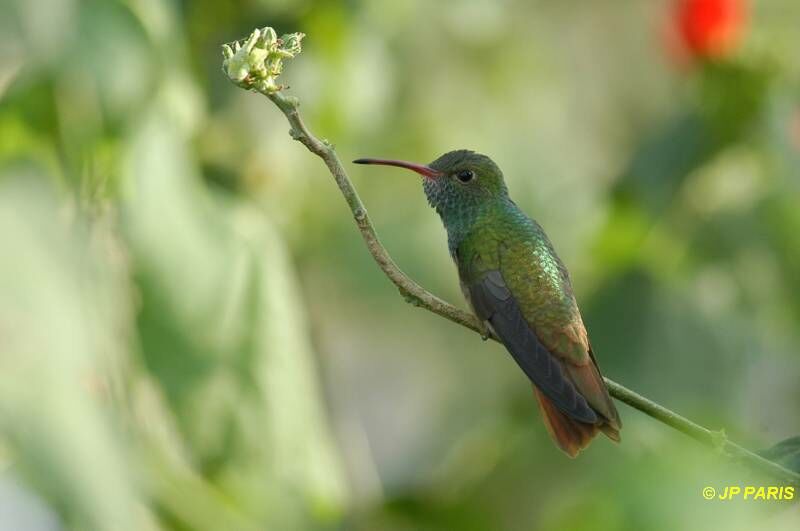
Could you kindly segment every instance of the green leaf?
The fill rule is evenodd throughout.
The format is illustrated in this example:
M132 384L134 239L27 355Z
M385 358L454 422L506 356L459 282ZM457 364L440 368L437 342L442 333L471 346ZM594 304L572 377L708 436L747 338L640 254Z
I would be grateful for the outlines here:
M800 436L795 436L784 440L765 450L759 452L762 457L775 461L790 469L800 473Z

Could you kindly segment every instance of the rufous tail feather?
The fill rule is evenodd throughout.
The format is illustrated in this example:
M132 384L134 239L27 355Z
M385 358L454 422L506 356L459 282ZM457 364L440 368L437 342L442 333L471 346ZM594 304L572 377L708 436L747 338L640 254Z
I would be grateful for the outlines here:
M558 447L571 457L576 457L579 452L590 444L591 440L601 431L612 440L619 442L620 438L618 430L607 423L602 421L606 420L601 417L601 424L589 424L573 420L560 410L546 397L540 391L534 387L545 425L549 433Z

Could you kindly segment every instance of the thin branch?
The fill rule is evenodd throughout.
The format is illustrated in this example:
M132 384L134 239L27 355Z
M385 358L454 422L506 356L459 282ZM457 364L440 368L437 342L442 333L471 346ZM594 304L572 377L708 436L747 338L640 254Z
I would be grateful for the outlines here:
M704 445L715 449L735 460L763 473L794 485L800 486L800 475L741 446L729 440L726 435L724 430L712 431L676 413L608 378L604 377L610 393L616 399L681 432Z
M282 87L274 84L274 75L269 81L267 90L260 84L256 76L233 79L226 63L225 71L233 81L243 88L254 90L267 96L285 115L291 127L290 135L323 160L336 182L349 207L368 250L383 272L395 285L408 302L476 332L482 334L477 318L437 297L426 290L400 270L380 241L364 205L352 184L333 147L329 142L316 138L308 129L298 111L299 103L296 98L283 95L280 91ZM724 430L712 431L656 403L608 378L604 378L611 395L617 399L732 459L768 475L791 484L800 486L800 475L745 448L728 440ZM251 50L258 41L258 30L256 30L240 53L237 42L237 54L247 52L247 45ZM296 39L296 53L299 53L299 44L302 34L292 34L272 42L282 43L281 39ZM226 61L236 58L229 48L225 53ZM275 71L280 72L280 63Z
M290 135L323 160L333 176L353 215L356 223L369 251L381 269L398 288L406 300L416 306L424 308L465 327L480 333L479 323L474 316L451 305L427 291L401 271L381 243L364 205L346 173L332 145L313 136L304 123L298 111L298 104L296 99L284 96L281 92L266 94L285 115L291 126Z

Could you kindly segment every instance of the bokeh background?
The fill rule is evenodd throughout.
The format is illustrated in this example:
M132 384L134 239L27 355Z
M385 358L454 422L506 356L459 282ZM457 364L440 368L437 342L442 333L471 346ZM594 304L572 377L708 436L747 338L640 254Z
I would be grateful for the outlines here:
M703 486L774 485L628 407L620 405L625 427L621 446L600 438L574 462L561 454L546 435L527 381L501 347L406 303L373 263L332 180L319 160L289 138L285 119L264 97L235 88L221 73L220 46L264 25L308 34L302 55L288 64L283 75L313 132L334 142L343 161L367 155L428 162L451 148L471 148L491 155L503 168L514 199L546 228L569 268L602 369L617 381L756 450L800 433L800 4L795 0L417 1L209 0L4 0L0 10L0 530L214 530L275 529L441 530L798 529L800 503L704 501ZM347 166L387 247L404 270L434 293L463 305L440 222L426 205L418 180L397 170Z

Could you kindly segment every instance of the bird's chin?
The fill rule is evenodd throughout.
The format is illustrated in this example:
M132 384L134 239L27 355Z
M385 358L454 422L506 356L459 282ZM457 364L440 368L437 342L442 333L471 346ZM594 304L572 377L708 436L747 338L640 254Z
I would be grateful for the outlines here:
M430 206L438 211L443 198L444 190L443 181L422 177L422 186L428 202Z

